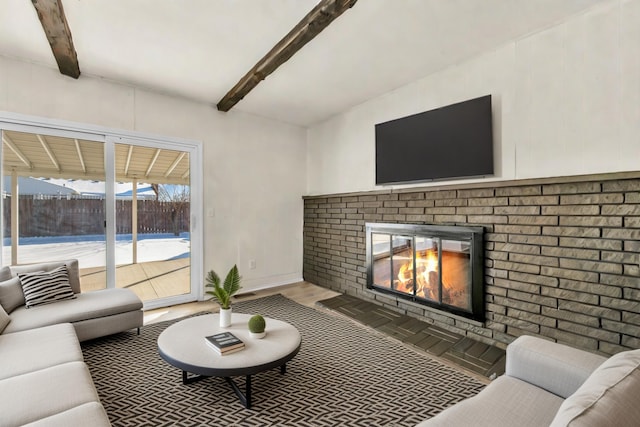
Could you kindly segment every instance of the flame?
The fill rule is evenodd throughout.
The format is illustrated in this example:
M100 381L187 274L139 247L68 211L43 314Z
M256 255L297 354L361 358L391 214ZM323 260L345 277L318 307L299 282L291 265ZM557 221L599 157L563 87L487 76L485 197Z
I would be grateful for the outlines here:
M469 307L469 291L467 287L468 280L469 262L468 256L446 251L442 251L442 271L439 271L438 254L438 248L416 251L415 265L416 269L415 276L416 280L414 285L413 260L409 257L404 257L405 261L398 269L397 280L392 281L396 291L410 294L414 294L414 287L416 297L424 298L465 309ZM443 282L440 290L440 282Z
M424 253L416 253L416 279L417 285L416 294L420 296L425 296L432 299L437 299L438 293L438 260L437 251L429 250ZM411 293L413 290L413 261L408 261L400 267L398 275L398 285L397 290Z
M412 281L412 264L411 262L407 262L401 266L398 275L398 280L399 280L401 284L405 285L409 282Z

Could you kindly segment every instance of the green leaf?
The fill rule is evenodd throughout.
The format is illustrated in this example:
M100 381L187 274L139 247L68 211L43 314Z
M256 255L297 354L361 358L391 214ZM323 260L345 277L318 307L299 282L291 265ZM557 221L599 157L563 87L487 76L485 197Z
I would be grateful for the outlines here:
M230 308L231 297L240 289L241 276L240 276L236 265L234 265L227 275L223 284L221 287L219 276L213 270L209 271L205 279L207 284L206 288L213 288L205 293L211 295L214 300L220 305L222 309L226 309Z
M234 265L227 275L224 282L224 290L231 296L235 294L240 288L240 284L241 278L238 270L236 265Z
M210 271L209 271L207 276L206 279L208 285L211 286L219 285L220 283L220 279L216 272L212 270Z

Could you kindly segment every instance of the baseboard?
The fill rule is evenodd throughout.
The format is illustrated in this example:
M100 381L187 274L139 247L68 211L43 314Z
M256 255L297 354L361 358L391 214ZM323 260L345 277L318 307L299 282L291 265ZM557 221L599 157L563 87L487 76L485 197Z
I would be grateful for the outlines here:
M292 274L279 275L267 277L251 279L243 279L240 293L243 293L262 290L289 284L303 281L301 273L290 273Z

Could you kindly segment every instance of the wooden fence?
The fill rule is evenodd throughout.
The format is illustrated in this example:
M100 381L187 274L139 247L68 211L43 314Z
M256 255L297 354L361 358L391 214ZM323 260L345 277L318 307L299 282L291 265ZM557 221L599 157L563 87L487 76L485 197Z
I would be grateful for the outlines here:
M62 198L38 199L28 196L22 196L19 201L19 237L71 236L105 234L105 201L100 199L68 199ZM190 212L188 203L166 202L151 200L138 200L138 233L170 233L177 234L190 231L189 223ZM132 234L132 200L116 200L116 234ZM8 238L11 234L11 200L8 196L4 201L4 236Z

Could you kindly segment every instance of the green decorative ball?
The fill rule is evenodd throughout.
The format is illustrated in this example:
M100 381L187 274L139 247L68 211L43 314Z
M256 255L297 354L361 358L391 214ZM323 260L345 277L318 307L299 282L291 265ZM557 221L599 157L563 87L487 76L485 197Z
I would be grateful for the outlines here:
M254 315L249 319L248 326L250 332L255 333L259 333L264 332L266 324L265 319L260 315Z

